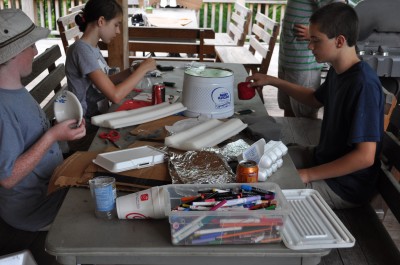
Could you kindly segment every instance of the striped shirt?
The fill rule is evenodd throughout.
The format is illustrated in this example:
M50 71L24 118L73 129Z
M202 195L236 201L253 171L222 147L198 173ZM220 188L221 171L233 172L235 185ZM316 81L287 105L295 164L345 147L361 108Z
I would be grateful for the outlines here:
M309 20L312 14L319 8L327 4L335 2L344 2L339 0L288 0L282 26L282 31L280 36L279 65L286 69L298 71L317 70L322 68L322 64L317 63L313 54L308 48L308 40L301 41L297 40L294 31L294 25L296 24L309 25Z

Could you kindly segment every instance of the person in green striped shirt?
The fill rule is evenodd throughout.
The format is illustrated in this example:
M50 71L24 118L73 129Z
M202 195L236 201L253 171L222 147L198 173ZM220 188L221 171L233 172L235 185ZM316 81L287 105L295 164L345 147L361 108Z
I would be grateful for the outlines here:
M308 30L309 20L312 14L319 8L327 4L334 2L346 2L343 0L288 0L282 26L282 31L280 37L280 43L278 69L278 77L287 81L315 89L318 88L321 82L321 70L323 65L317 62L313 54L308 48L309 37ZM278 90L278 104L280 108L284 110L284 116L289 117L298 117L317 118L318 109L313 108L300 103L289 96L280 90Z

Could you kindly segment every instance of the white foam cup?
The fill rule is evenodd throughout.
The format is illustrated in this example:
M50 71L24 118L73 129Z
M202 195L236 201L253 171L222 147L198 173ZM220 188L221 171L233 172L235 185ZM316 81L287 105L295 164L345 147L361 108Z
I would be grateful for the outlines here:
M119 219L160 219L166 217L164 207L164 191L163 187L151 187L153 188L122 196L117 198L116 203L117 213Z

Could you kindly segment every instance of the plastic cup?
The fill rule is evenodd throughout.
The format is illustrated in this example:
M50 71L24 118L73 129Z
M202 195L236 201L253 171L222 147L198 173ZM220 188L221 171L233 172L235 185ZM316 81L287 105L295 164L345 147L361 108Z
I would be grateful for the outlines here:
M239 99L243 100L247 100L252 99L255 95L255 88L251 87L250 86L250 82L242 82L238 84L238 95Z
M164 191L162 187L153 187L153 188L123 196L117 198L116 203L117 213L119 219L160 219L166 217L164 207Z
M99 218L107 219L111 219L115 217L115 211L116 191L115 178L111 177L101 176L89 180L89 184L92 197L95 203L95 215Z

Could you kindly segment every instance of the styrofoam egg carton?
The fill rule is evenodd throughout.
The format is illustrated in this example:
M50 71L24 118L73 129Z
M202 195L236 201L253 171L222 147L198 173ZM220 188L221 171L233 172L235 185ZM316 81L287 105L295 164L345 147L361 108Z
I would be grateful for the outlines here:
M269 177L274 173L278 170L277 169L281 167L283 163L283 160L281 159L279 159L268 168L264 168L259 166L258 175L258 181L266 181L268 177Z
M264 153L264 147L266 143L264 139L262 138L260 139L254 143L242 153L242 155L238 157L238 161L245 160L250 160L254 161L258 164L261 158Z
M271 167L275 162L283 157L283 155L287 154L288 148L280 141L274 141L270 140L264 147L264 153L261 158L258 164L259 164L260 167L267 168Z
M244 151L242 155L238 157L239 161L244 160L242 159L255 161L258 165L259 169L258 177L258 181L266 181L268 177L269 177L281 167L283 163L282 157L288 152L288 148L280 141L271 141L267 142L262 138L256 142Z

